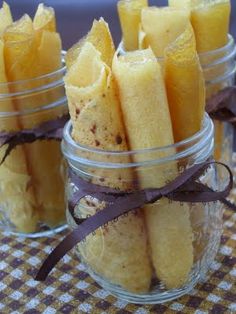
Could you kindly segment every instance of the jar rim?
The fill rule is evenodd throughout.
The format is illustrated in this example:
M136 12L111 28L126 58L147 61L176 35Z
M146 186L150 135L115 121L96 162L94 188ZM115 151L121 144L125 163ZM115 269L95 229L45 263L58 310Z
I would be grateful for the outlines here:
M227 71L226 73L209 80L205 80L206 86L209 86L221 83L234 78L236 73L236 62L234 62L233 68ZM236 49L235 50L236 52Z
M21 80L12 82L0 83L0 89L6 87L17 88L17 87L21 90L7 93L0 93L0 105L2 101L6 101L16 97L29 97L37 93L47 92L56 88L64 87L64 82L63 78L66 72L65 57L66 51L62 50L61 55L62 63L62 67L54 71L28 80ZM0 111L0 118L12 117L16 116L27 115L42 111L49 110L52 108L63 105L67 102L66 96L62 96L57 100L48 104L35 108L25 109L13 111ZM24 84L28 85L31 83L36 83L36 87L30 88L24 88ZM39 83L42 82L42 84Z
M63 133L62 150L65 157L70 161L85 165L88 165L96 167L115 168L133 167L140 166L147 164L150 165L151 162L155 163L160 163L167 162L181 158L183 158L195 153L204 148L211 139L213 139L214 127L213 123L207 113L205 113L202 129L190 137L182 141L169 145L145 149L122 151L112 151L89 147L75 142L71 136L72 128L72 123L70 119L65 126ZM152 154L155 153L160 153L166 156L165 157L151 160L127 163L126 164L106 161L107 162L100 161L101 157L105 157L109 155L109 157L121 157L125 158L140 154L145 155ZM94 156L94 159L89 159L82 156L88 154ZM168 157L168 152L170 153Z
M229 49L232 49L232 52L224 57L227 59L221 58L219 59L224 61L220 61L220 63L223 62L227 61L229 58L233 58L236 54L236 50L235 43L233 36L230 34L227 35L228 39L227 44L219 48L205 52L198 53L199 58L201 59L201 58L215 55L219 54L223 52L229 51ZM119 44L117 49L118 53L119 53L122 55L126 53L125 48L124 50L123 39ZM158 62L159 61L163 61L164 59L164 57L157 57ZM211 66L218 64L218 62L214 62L210 64L213 65Z
M0 83L0 91L2 86L5 87L11 87L18 86L31 83L39 82L42 80L53 78L55 76L56 78L59 74L60 75L60 79L44 85L30 89L22 90L24 91L15 92L11 92L4 94L0 93L0 100L6 98L25 95L44 90L58 86L62 83L63 85L63 77L66 71L65 59L66 51L62 49L61 53L62 61L63 66L58 69L52 72L44 74L34 78L8 82Z
M236 55L236 47L234 39L232 35L228 33L228 41L226 45L217 49L201 53L198 54L201 63L202 60L202 69L205 71L209 69L213 68L218 65L222 64L234 59ZM206 64L204 64L204 59L205 57L207 61L212 58L209 57L215 57L220 56L217 58L213 58L213 61L210 62Z
M234 47L235 43L233 36L230 34L228 34L228 40L226 44L226 45L223 46L219 48L212 50L210 50L206 52L201 52L197 54L201 57L202 56L206 57L205 56L217 54L228 51L229 49Z

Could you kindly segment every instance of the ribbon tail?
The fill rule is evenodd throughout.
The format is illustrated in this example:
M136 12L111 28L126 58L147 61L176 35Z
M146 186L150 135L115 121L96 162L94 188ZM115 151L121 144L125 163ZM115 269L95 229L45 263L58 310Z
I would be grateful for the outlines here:
M35 139L35 135L33 134L28 133L24 133L24 131L22 131L21 135L17 134L14 135L9 137L8 140L3 143L2 146L4 145L8 145L8 146L0 162L0 166L1 166L9 155L10 155L11 151L19 145L25 144L28 143L32 143Z
M235 211L236 213L236 205L230 201L224 198L224 199L221 200L222 203L226 205L229 209Z
M229 195L228 188L230 187L226 188L226 191L219 192L215 192L214 190L209 187L204 185L204 184L197 182L195 182L197 188L198 186L201 190L202 188L202 192L206 192L212 193L213 198L215 194L216 197L217 195L218 200L224 204L231 210L235 211L236 213L236 205L230 201L225 198ZM212 199L212 201L217 201L217 199L215 200ZM203 199L202 201L204 201Z
M88 218L83 222L67 236L63 240L50 254L46 259L36 275L35 280L40 281L44 281L47 277L50 272L59 261L65 255L76 245L83 240L90 234L97 230L99 227L103 226L109 222L129 212L142 206L146 202L146 198L145 193L136 192L132 195L127 197L117 198L116 203L110 204L105 208L94 215ZM127 205L129 201L129 207Z
M16 146L17 145L15 145L10 142L9 141L9 144L0 162L0 166L4 163L7 157L10 153ZM4 143L7 144L8 144L8 143Z
M44 281L47 277L50 272L54 267L66 253L70 251L76 244L80 242L84 238L79 238L80 230L83 223L82 224L68 235L63 240L50 254L46 259L41 267L38 272L35 278L36 281Z

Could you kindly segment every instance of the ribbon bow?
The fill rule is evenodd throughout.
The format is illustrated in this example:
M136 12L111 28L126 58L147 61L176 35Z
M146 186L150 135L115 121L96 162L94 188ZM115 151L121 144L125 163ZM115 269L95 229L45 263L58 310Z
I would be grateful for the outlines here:
M121 192L117 190L97 185L86 181L79 177L71 170L69 170L69 175L71 182L79 189L69 201L69 210L71 214L78 226L68 235L64 239L51 253L46 259L38 272L35 279L39 281L44 281L49 273L62 257L77 244L99 228L116 219L123 215L127 214L133 210L140 208L147 204L153 203L164 197L174 201L195 203L202 202L210 202L221 201L236 212L236 206L225 199L227 198L233 186L233 176L229 167L223 163L211 161L195 165L185 171L174 180L162 188L150 189L128 192ZM214 191L207 186L197 181L203 174L209 166L214 164L220 165L225 168L229 174L229 183L223 191ZM101 201L107 202L105 208L99 211L92 216L85 219L76 218L74 211L80 200L87 195L91 195Z

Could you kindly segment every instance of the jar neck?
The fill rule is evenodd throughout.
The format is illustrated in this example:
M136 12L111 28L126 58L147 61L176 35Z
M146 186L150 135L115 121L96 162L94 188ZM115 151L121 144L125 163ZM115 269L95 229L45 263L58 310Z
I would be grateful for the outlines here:
M120 168L132 168L145 166L162 164L187 159L192 160L192 162L201 162L207 159L212 155L214 143L213 134L214 136L214 127L212 122L208 115L205 113L202 129L191 137L185 140L175 144L167 146L134 151L125 151L121 152L113 151L105 151L96 149L81 145L80 143L76 143L71 136L72 128L71 122L68 122L64 129L62 145L62 150L65 157L73 167L89 166L99 168L119 169Z
M64 83L63 78L65 74L66 70L64 58L66 53L63 50L62 55L62 66L55 71L38 77L27 80L16 81L12 82L0 83L0 116L26 115L59 106L66 103L66 99L64 89Z
M215 50L208 51L203 53L199 53L199 57L203 70L211 68L217 66L217 65L229 62L230 60L234 60L236 55L236 47L234 39L232 35L228 34L228 40L226 45L222 47Z
M236 45L234 39L232 35L228 34L228 41L226 45L218 49L202 53L199 53L199 58L203 71L205 80L207 85L216 84L227 81L226 87L232 85L232 79L233 81L235 76L236 70L236 63L235 59L236 55ZM118 54L121 55L127 54L123 46L123 42L121 42L118 47ZM160 64L163 65L164 59L163 57L158 57L157 59Z
M228 34L228 43L223 47L219 49L205 53L199 54L200 58L203 69L206 85L206 99L208 99L219 91L227 87L235 85L236 63L235 59L236 53L236 45L234 40L232 36Z

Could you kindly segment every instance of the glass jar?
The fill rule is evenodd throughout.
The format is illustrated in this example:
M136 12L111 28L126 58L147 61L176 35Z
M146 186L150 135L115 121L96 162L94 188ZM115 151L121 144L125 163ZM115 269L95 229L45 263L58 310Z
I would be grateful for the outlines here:
M105 289L117 297L130 302L145 304L163 303L177 298L189 292L207 271L217 252L220 241L222 226L222 211L223 207L221 203L199 203L195 204L171 202L164 198L152 204L145 206L103 226L76 246L75 250L90 276ZM173 179L185 169L194 165L208 160L213 154L214 142L214 125L206 113L202 130L190 138L170 146L143 150L122 152L104 151L83 146L75 142L71 136L72 128L71 121L65 126L62 144L62 151L68 163L69 170L73 172L76 177L101 186L111 186L123 192L122 186L136 191L140 189L140 181L145 180L146 185L150 182L148 187L155 188L151 184L153 176L161 176L165 182ZM104 207L104 202L98 200L92 193L88 193L75 207L75 216L82 219L92 215ZM222 184L218 181L217 167L210 166L206 172L200 177L200 181L216 189L222 189ZM66 188L68 203L80 189L68 175ZM67 209L67 219L70 229L76 228L76 221ZM148 212L153 214L151 221L147 220Z
M31 237L46 236L64 229L65 225L64 177L62 169L63 159L60 149L60 141L52 139L44 139L18 145L9 153L4 161L0 166L0 226L1 230L27 237ZM68 111L64 88L63 78L65 71L64 60L63 65L59 70L33 79L6 83L0 83L0 133L5 132L9 133L36 128L45 122L51 121L68 114ZM0 147L0 159L2 159L9 145L4 145Z
M235 83L236 63L235 59L236 53L236 47L235 42L232 36L228 34L228 43L224 47L211 51L204 53L199 54L200 61L203 69L204 75L206 82L206 98L207 100L221 90L227 87L233 86ZM230 123L219 121L214 120L215 130L215 151L214 155L216 160L220 160L227 163L228 165L232 165L233 142L234 128Z

